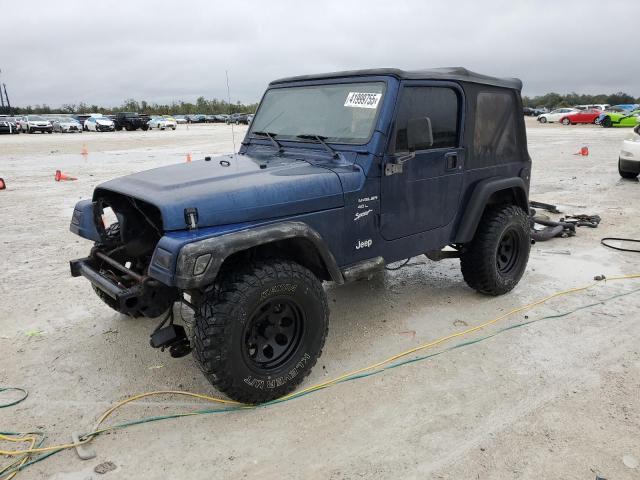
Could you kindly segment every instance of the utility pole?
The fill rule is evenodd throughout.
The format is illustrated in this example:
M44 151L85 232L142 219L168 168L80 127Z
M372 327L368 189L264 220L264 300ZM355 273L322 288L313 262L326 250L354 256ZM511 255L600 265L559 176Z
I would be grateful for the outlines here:
M4 93L6 99L8 110L9 108L9 112L11 111L11 107L8 95L7 93L6 84L3 83Z
M4 113L4 108L5 106L4 102L4 98L2 94L2 92L0 89L0 99L1 109ZM1 76L2 71L0 68L0 74Z

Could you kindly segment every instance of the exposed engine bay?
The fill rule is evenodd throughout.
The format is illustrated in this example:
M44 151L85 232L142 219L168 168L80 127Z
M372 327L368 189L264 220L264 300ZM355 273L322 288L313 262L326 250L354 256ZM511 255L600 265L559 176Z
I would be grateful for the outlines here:
M89 278L100 298L110 306L121 313L135 317L143 316L156 317L167 311L179 296L179 290L164 285L148 276L148 268L155 248L162 235L162 222L158 210L151 205L131 197L107 191L97 190L93 203L93 220L99 237L87 258L72 262L72 271Z

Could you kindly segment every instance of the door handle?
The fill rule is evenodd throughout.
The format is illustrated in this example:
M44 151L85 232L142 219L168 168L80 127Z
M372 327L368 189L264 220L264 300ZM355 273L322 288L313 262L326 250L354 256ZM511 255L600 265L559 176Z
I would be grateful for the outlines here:
M458 168L458 156L457 152L450 152L446 154L445 155L445 159L446 165L445 167L447 170L454 169Z

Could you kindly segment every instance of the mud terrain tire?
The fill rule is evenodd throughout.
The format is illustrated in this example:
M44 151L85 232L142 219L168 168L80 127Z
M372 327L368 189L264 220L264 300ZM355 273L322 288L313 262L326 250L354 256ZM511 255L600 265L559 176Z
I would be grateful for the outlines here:
M261 260L235 269L223 274L215 286L206 294L195 315L194 356L210 382L232 399L245 403L256 404L271 401L293 391L308 374L321 354L327 334L329 311L325 293L320 282L311 271L296 263L286 260Z
M525 271L529 255L531 241L528 217L521 208L513 205L489 206L485 211L472 241L463 250L461 257L461 266L463 277L469 286L481 293L489 295L500 295L508 292L516 286Z

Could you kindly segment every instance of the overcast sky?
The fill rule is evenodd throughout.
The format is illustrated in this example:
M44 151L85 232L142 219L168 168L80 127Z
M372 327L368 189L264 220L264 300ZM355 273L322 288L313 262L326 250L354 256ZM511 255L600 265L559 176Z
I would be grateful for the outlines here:
M269 81L284 76L371 67L396 67L410 69L440 66L463 66L479 72L499 76L517 76L523 80L525 96L555 92L606 93L621 91L640 97L640 68L637 25L640 14L640 1L547 0L343 1L212 1L170 0L103 1L67 0L61 2L32 0L3 2L0 17L0 81L6 83L12 105L80 103L114 105L130 97L151 102L192 101L198 96L226 99L225 69L229 71L232 101L257 102Z

